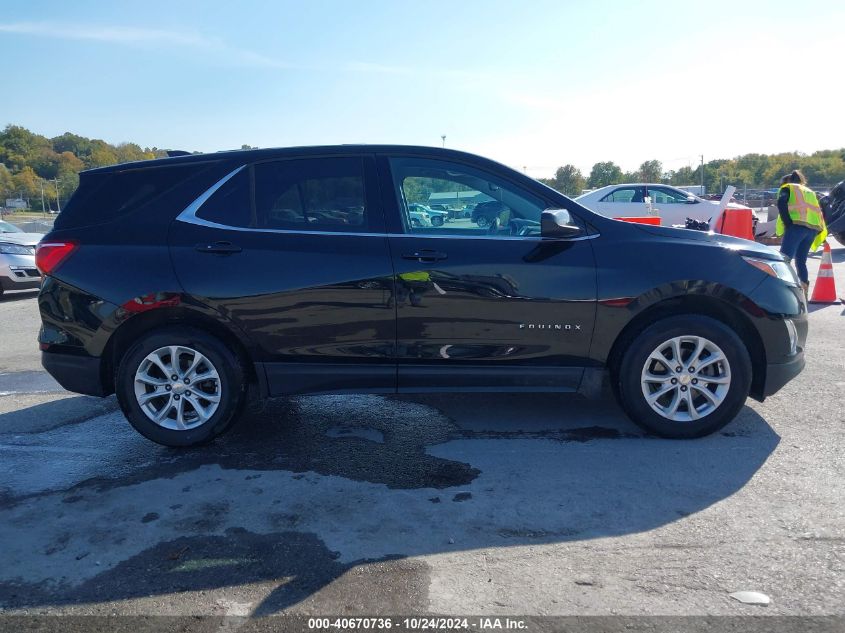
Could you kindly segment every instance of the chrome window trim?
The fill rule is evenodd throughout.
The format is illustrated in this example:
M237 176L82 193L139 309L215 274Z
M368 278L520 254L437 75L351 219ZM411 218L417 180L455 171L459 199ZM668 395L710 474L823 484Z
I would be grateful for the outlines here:
M204 192L192 202L177 216L176 220L190 223L199 224L203 223L209 226L227 228L226 225L222 225L197 218L196 214L203 204L222 186L246 167L246 165L241 165L219 180Z
M330 231L321 231L282 229L269 229L231 226L213 222L197 217L197 213L205 202L222 186L248 165L241 165L222 178L206 190L185 208L175 219L181 222L194 225L231 231L259 233L268 233L292 235L312 235L401 238L508 240L529 241L539 242L546 241L579 241L597 238L600 234L590 234L573 238L546 238L531 236L510 236L446 234L428 235L420 233L385 233Z

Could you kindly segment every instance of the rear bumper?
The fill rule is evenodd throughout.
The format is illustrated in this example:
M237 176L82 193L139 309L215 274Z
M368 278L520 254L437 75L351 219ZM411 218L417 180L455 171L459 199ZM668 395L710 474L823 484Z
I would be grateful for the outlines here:
M766 378L763 395L766 397L772 395L778 391L803 370L805 363L804 352L800 351L788 363L770 364L767 365Z
M42 365L53 378L66 390L82 394L102 397L108 395L103 388L101 377L101 358L68 354L46 352L42 352L41 359Z

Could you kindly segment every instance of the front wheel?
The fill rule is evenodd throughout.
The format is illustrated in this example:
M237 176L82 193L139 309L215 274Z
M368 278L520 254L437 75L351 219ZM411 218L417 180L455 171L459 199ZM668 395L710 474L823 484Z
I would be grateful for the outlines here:
M245 372L239 357L220 341L204 331L188 327L168 327L147 334L128 350L119 365L115 380L116 394L122 410L133 427L148 439L167 446L182 447L204 444L221 434L234 422L243 407L246 391Z
M715 432L733 420L746 401L750 388L752 369L748 351L736 333L725 324L712 318L696 315L682 315L659 320L639 334L624 353L615 378L621 405L631 419L646 430L666 438L687 438L700 437Z

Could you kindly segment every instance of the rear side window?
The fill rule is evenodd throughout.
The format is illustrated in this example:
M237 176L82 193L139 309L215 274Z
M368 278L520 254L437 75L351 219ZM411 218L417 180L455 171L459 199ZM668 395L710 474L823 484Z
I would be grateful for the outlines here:
M347 158L343 157L293 160L261 163L254 166L255 188L255 220L257 228L292 230L337 231L362 231L368 229L368 220L364 184L363 162L361 158Z
M163 166L81 174L79 186L56 220L56 228L63 228L104 223L129 214L157 200L188 179L209 167L206 162L181 165Z
M226 182L201 206L196 215L200 219L231 227L279 230L312 231L362 231L369 227L365 197L363 163L361 158L335 158L303 159L260 163L243 169Z

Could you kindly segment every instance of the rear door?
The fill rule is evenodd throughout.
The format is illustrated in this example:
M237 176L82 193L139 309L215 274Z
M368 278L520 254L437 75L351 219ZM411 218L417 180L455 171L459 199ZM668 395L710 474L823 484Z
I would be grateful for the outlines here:
M395 390L395 314L390 302L393 291L392 269L372 156L350 155L266 161L240 167L210 189L181 214L170 230L170 247L177 275L187 294L218 316L240 328L254 345L253 353L266 370L271 395L309 391L362 391L391 392Z
M413 156L379 157L390 236L390 245L396 277L394 302L397 316L397 350L400 391L496 389L564 391L578 389L589 348L595 313L596 278L591 239L586 227L578 239L550 240L540 237L540 213L551 204L541 196L492 172L467 164ZM430 199L432 193L472 196L475 201L496 203L501 209L492 226L481 229L468 218L454 220L440 227L414 227L409 214L409 205Z

